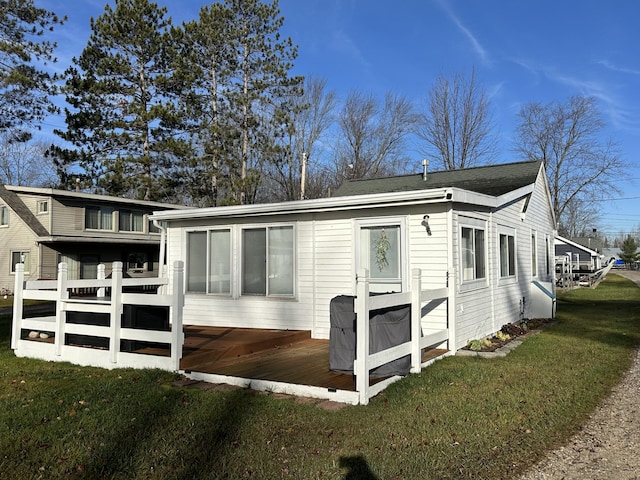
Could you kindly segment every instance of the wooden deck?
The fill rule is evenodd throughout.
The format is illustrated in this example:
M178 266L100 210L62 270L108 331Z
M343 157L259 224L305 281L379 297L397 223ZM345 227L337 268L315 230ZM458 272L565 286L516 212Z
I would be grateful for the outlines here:
M329 340L311 339L309 331L290 331L212 327L185 326L185 340L180 368L186 372L197 372L260 380L264 380L294 384L314 386L338 390L355 391L355 376L348 374L342 374L329 370ZM447 350L431 349L423 351L423 362L436 358L445 354ZM370 378L372 385L381 379Z

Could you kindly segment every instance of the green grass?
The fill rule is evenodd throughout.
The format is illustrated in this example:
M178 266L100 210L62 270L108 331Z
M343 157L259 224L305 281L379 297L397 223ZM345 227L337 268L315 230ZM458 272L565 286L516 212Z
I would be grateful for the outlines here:
M558 303L558 323L526 341L505 358L450 357L391 386L367 406L349 406L337 411L327 411L310 404L243 391L220 392L170 386L176 375L159 371L105 370L16 358L9 348L9 318L0 318L0 478L172 479L243 478L266 479L403 479L511 478L541 457L545 450L559 445L573 434L628 369L640 340L640 290L631 282L611 274L596 290L584 289L565 294Z

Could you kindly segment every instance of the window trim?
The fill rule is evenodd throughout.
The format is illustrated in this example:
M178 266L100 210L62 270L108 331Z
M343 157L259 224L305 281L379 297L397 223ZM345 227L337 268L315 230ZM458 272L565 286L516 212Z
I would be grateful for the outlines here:
M0 228L9 226L9 207L6 205L0 205Z
M115 224L114 217L114 212L117 210L112 207L108 206L94 205L87 205L84 209L84 226L85 230L92 231L109 231L113 232ZM99 226L96 228L92 228L87 226L87 219L88 221L87 212L90 210L97 210L98 214L98 220ZM103 209L105 214L110 210L111 225L110 228L102 228Z
M128 234L136 234L145 233L145 220L148 221L145 212L141 210L131 209L118 209L117 231ZM134 223L134 214L141 214L141 229L136 231L133 227ZM121 224L123 217L123 213L129 214L129 229L125 229L121 228Z
M360 266L362 253L361 249L362 241L361 234L363 228L388 227L399 227L399 231L400 237L398 242L399 254L399 272L400 276L399 281L402 292L407 292L409 288L410 277L409 272L409 253L407 243L407 238L406 217L396 216L388 217L360 218L355 219L354 230L355 228L356 256L354 265L356 270L354 280L358 272L364 266ZM370 282L375 283L375 279L371 279L371 271L370 273ZM383 282L378 283L383 285Z
M534 230L532 230L530 239L531 241L531 270L532 278L537 278L539 275L538 254L537 249L538 242L537 241L537 232Z
M459 273L460 278L459 283L464 291L488 286L489 271L488 252L488 232L486 220L483 220L469 217L459 218L458 241L459 241L458 248L460 270ZM463 263L464 259L463 244L463 229L468 229L472 231L473 249L473 279L464 280ZM478 265L476 251L477 247L476 242L476 232L483 231L483 256L484 274L481 278L477 276L477 269Z
M501 282L516 280L518 275L517 262L517 233L514 228L499 226L497 234L498 236L496 245L498 252L497 258L498 260L498 277ZM501 239L504 236L507 240L507 267L508 271L506 275L503 274L503 253ZM510 249L509 238L513 239L513 247Z
M184 231L184 251L185 273L184 292L190 295L204 295L235 299L246 298L266 298L286 300L296 300L298 293L297 283L298 279L297 238L296 223L286 223L251 224L241 225L223 225L211 227L189 229ZM267 230L276 228L290 228L292 235L292 294L275 294L269 292L268 277L268 265L265 265L266 283L266 294L243 294L243 259L242 261L244 243L243 230L260 229L266 230L264 235L268 235ZM225 231L229 233L229 292L219 293L210 291L210 260L211 256L210 239L210 232ZM205 291L197 291L189 290L189 236L193 233L206 233L205 245L206 253L205 278ZM267 257L268 255L268 242L267 244Z
M13 257L16 253L22 256L24 254L28 254L29 258L29 269L25 269L24 272L26 274L30 274L31 272L31 251L29 250L11 250L10 253L10 274L15 274L15 264L13 261ZM23 262L21 259L21 264L26 262Z
M49 201L47 200L38 200L37 203L37 215L45 215L49 213Z
M239 254L239 261L236 270L237 290L239 296L244 297L275 298L297 298L297 255L296 232L294 224L286 223L279 223L277 224L251 225L244 225L240 227L240 231L238 236ZM291 254L292 272L292 294L276 294L270 293L269 272L269 230L278 228L290 228L292 235L292 249ZM265 293L244 293L244 243L245 241L244 232L250 230L265 230L265 247L266 251L265 272Z

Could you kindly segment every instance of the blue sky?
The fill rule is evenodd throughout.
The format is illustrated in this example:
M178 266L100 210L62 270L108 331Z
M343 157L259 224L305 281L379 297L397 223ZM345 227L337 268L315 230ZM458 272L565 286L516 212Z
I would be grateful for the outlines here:
M521 105L531 102L566 101L571 95L582 94L596 97L608 129L604 132L618 142L624 159L632 165L628 177L619 179L623 192L619 200L603 203L604 214L595 228L607 236L634 230L640 223L640 162L636 154L640 148L640 27L640 3L633 0L482 0L280 0L280 10L285 19L283 30L300 48L293 74L325 76L330 87L343 99L352 89L382 97L388 91L404 95L419 105L423 103L437 76L475 69L477 78L491 98L494 121L500 138L500 162L520 160L511 152L514 124ZM64 70L83 49L89 36L89 19L104 12L105 0L36 0L37 4L68 17L68 22L55 33L59 69ZM196 18L200 7L208 2L201 0L158 0L159 5L166 5L175 23ZM410 153L419 172L421 156L418 150L409 145ZM58 116L47 121L46 129L52 125L64 127L64 120Z

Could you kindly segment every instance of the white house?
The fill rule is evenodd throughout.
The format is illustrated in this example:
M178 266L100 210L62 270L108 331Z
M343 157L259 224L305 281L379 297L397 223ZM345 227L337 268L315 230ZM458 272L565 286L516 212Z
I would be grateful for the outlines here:
M310 331L312 338L327 339L330 332L330 301L338 295L355 295L357 271L369 270L372 292L397 292L409 290L411 270L421 268L423 288L449 287L452 317L445 308L437 314L448 326L450 351L466 346L467 341L494 333L504 324L535 316L551 316L554 287L554 247L555 221L543 164L537 161L495 165L454 171L429 172L389 178L346 182L329 198L268 204L158 211L150 217L166 227L168 264L180 259L185 265L183 322L187 325L217 326Z

